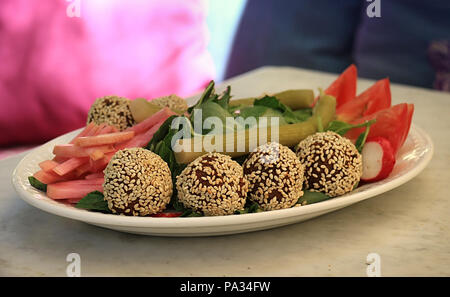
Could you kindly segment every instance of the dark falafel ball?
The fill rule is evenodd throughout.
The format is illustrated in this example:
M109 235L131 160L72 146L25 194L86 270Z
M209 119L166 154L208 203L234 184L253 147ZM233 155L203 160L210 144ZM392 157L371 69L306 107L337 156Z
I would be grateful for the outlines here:
M248 157L243 165L245 178L249 181L249 199L258 203L263 210L274 210L288 208L294 206L303 194L302 190L304 169L294 152L287 147L275 142L271 142L260 146L253 152Z
M362 158L355 146L349 139L345 138L334 132L328 131L311 135L299 143L296 153L299 158L301 163L305 166L305 188L314 191L322 192L332 197L343 195L353 190L358 183L362 174Z
M160 156L148 150L141 148L129 148L117 152L113 157L104 171L105 177L103 186L104 194L104 199L107 201L109 209L114 213L133 216L145 216L162 212L170 201L173 191L173 187L170 170L166 162L162 160Z
M176 185L178 192L178 199L186 207L202 213L208 216L231 215L236 211L244 209L248 188L248 181L244 178L242 167L228 156L218 153L209 153L196 159L187 166L177 178Z
M129 106L130 102L127 98L115 96L105 96L95 100L90 109L88 115L87 124L93 122L98 125L104 123L114 126L121 131L136 124L136 122L133 117Z

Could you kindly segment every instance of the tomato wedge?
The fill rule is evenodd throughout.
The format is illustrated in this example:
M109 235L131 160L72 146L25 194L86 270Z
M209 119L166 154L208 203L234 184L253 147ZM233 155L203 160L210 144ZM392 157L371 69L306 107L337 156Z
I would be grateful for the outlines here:
M356 97L357 77L357 70L356 65L352 64L324 91L326 95L327 94L336 97L337 107L338 108Z
M376 121L370 128L368 139L379 136L387 139L391 144L395 154L396 154L407 138L411 125L414 108L413 104L402 103L358 119L351 122L353 124L359 124L376 118ZM349 131L345 136L354 140L363 132L365 128L357 128Z
M337 107L336 114L338 120L346 122L350 122L358 118L370 115L379 111L391 107L391 100L390 83L388 78L385 78L376 82L376 83L359 95L353 100L347 102L341 106Z
M178 217L182 215L184 213L180 212L161 212L163 213L159 213L151 215L153 217Z

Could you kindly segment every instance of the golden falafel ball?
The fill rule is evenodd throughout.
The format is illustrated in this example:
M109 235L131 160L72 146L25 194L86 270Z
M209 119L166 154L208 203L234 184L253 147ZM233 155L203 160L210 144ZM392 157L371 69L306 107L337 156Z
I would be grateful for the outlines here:
M107 201L109 209L114 213L132 216L145 216L162 212L170 201L173 191L173 187L170 169L165 161L162 160L160 156L148 150L141 148L128 148L117 152L112 158L104 171L105 177L103 186L104 198Z
M136 124L131 112L129 105L130 104L130 100L124 97L112 96L105 96L95 100L90 109L88 115L87 124L93 122L98 125L104 123L114 126L121 131Z
M256 148L247 158L243 165L245 178L249 181L249 199L258 203L263 210L273 210L289 208L295 205L299 198L303 196L302 186L303 182L304 168L293 151L287 147L275 142L270 142Z
M343 195L353 190L358 183L362 174L362 158L355 146L350 140L334 132L329 131L312 134L299 143L296 153L299 158L301 163L305 166L305 188L313 191L322 192L332 197Z
M173 110L181 111L182 112L186 112L188 108L188 106L186 100L174 94L171 95L158 98L156 98L150 101L152 103L161 107L167 107Z
M178 199L186 207L202 213L207 216L231 215L236 211L244 209L248 188L248 181L244 178L242 167L228 156L218 153L209 153L196 159L187 166L177 178L176 185L178 192Z

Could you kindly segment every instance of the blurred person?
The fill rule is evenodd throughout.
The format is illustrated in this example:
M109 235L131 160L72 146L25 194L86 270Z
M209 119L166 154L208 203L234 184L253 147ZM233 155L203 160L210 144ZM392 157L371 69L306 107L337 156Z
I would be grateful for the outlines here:
M358 66L358 74L363 77L377 79L387 76L394 82L429 88L433 87L450 92L450 1L446 0L323 0L287 0L283 1L261 0L248 0L236 35L225 77L231 77L264 65L287 65L338 73L344 70L349 64L354 63Z
M214 76L213 62L207 50L206 3L202 0L70 0L43 0L39 1L17 0L1 0L0 5L0 104L0 147L8 147L19 144L37 144L85 125L88 109L96 98L108 95L116 95L130 98L143 97L149 99L174 93L185 97L202 89ZM77 18L77 8L81 14Z

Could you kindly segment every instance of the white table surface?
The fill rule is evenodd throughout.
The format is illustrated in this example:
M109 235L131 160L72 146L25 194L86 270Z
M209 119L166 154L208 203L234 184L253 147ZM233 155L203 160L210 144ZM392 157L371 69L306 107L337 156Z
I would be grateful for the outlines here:
M369 253L379 253L381 260L381 276L450 276L450 196L448 189L450 178L450 94L399 85L392 85L393 103L408 102L416 106L413 122L428 132L435 144L435 155L428 167L413 180L394 190L338 211L301 223L270 230L229 236L198 238L169 238L132 235L108 230L49 214L34 208L22 201L14 191L10 181L12 172L23 154L0 161L0 276L66 276L66 256L73 251L81 256L81 276L366 276L366 258ZM240 77L240 81L230 80L235 98L259 95L263 92L274 92L292 88L309 88L326 87L337 75L283 67L264 67ZM360 80L358 90L363 90L370 85L370 81Z

